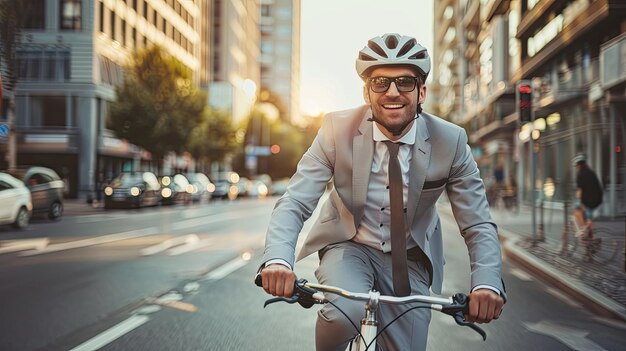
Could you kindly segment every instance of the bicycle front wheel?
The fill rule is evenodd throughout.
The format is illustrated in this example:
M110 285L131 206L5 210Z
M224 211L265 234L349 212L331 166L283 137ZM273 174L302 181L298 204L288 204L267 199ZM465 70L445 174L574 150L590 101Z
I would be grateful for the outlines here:
M620 247L617 238L608 231L595 229L593 231L593 238L589 248L593 261L597 263L604 264L613 261L617 256Z

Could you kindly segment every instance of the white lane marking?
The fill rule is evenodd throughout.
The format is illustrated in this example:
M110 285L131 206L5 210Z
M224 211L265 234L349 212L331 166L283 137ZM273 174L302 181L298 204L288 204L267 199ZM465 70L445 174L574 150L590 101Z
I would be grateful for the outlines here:
M583 330L575 329L559 325L549 321L542 321L537 323L523 323L527 329L538 334L541 334L552 337L574 350L587 351L606 351L604 348L585 337L590 333Z
M556 289L547 286L546 291L563 302L571 306L572 307L579 308L583 307L581 305L575 301L570 297L564 294L560 291Z
M125 232L106 235L80 240L50 245L42 250L31 250L20 253L20 256L30 256L44 254L66 250L96 245L135 238L155 234L158 232L156 226L143 229L135 230Z
M216 281L225 277L231 273L246 265L250 261L239 257L234 259L215 269L205 275L201 280Z
M47 246L49 242L49 238L37 238L35 239L20 239L16 240L4 241L0 243L0 254L12 252L22 251L29 250L43 250Z
M188 242L180 246L173 248L167 253L172 256L182 254L203 248L209 246L213 244L213 240L209 239L204 239L202 240L197 240L193 242Z
M175 223L171 226L173 230L187 229L189 228L203 226L214 223L236 219L241 219L241 213L232 212L224 214L216 214L198 217L191 219ZM267 209L262 208L253 210L246 212L247 219L253 216L262 215L268 215Z
M71 351L92 351L97 350L103 347L122 336L144 324L149 320L149 317L142 315L134 315L122 322L85 342L70 350Z
M531 281L533 280L531 276L529 274L522 270L518 268L511 268L510 271L511 274L521 280L526 281Z
M176 246L199 242L199 237L195 234L188 234L190 235L179 236L166 240L158 244L145 248L140 251L143 256L153 255L164 251Z

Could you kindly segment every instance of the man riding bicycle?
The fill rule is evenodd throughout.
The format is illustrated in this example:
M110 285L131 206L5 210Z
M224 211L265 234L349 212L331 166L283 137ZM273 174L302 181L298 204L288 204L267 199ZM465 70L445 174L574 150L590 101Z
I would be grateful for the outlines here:
M348 290L366 292L373 288L385 295L429 295L429 289L441 294L444 261L441 225L435 205L443 190L447 192L458 225L470 253L471 283L469 322L487 323L499 317L505 300L504 287L501 278L501 255L496 226L490 215L483 184L462 128L422 111L426 90L425 82L431 67L428 51L411 37L394 34L386 34L371 39L359 53L356 63L357 72L364 81L363 95L367 105L353 109L326 114L316 139L300 161L285 193L276 204L268 229L261 273L263 289L274 296L291 296L296 275L293 271L296 243L304 221L310 217L331 179L332 184L328 197L298 256L299 260L317 251L321 261L315 276L321 284L340 286ZM425 309L416 309L395 322L380 336L378 343L388 350L425 350L431 311ZM343 350L357 332L349 321L331 304L326 304L318 313L316 328L316 346L318 350ZM361 303L335 297L328 297L358 325L364 311ZM384 326L408 307L390 305L379 308L379 320Z

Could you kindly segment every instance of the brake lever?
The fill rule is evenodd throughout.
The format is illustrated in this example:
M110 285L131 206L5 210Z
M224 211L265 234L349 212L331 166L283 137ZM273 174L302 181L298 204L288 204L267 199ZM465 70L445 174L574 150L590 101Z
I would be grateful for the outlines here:
M465 321L463 313L459 311L453 315L454 319L457 324L461 326L465 326L469 327L481 335L483 339L483 341L486 341L486 334L484 330L475 324L470 322Z
M482 336L483 340L486 341L486 334L484 330L475 324L470 322L467 322L464 317L464 313L468 311L469 305L469 298L466 294L458 293L453 296L454 303L449 306L443 308L442 312L447 314L453 317L456 323L461 326L465 326L469 327L475 331Z
M280 302L286 302L290 304L292 304L298 302L299 297L297 294L288 298L286 297L277 297L266 300L264 304L264 308L273 303Z

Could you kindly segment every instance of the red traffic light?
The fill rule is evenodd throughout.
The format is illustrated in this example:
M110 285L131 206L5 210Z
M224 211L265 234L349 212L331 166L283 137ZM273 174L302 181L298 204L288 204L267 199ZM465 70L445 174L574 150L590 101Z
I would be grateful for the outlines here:
M521 84L520 86L519 84L519 92L523 94L528 94L532 93L532 87L529 85L525 84Z
M272 154L277 154L279 153L281 149L279 145L275 144L270 147L270 150Z

